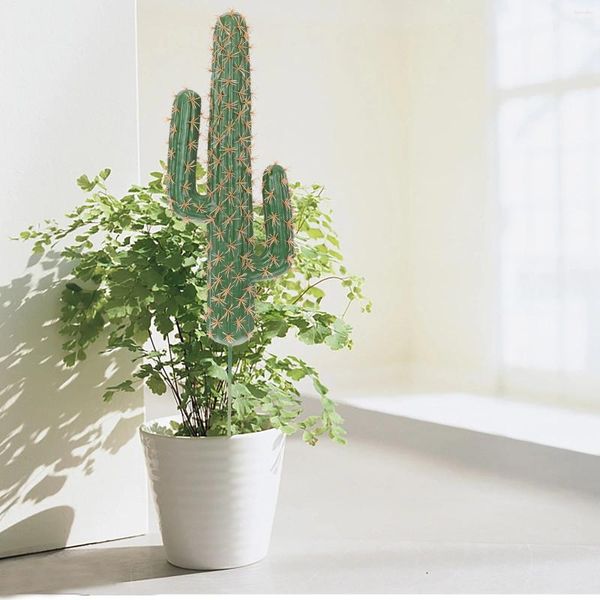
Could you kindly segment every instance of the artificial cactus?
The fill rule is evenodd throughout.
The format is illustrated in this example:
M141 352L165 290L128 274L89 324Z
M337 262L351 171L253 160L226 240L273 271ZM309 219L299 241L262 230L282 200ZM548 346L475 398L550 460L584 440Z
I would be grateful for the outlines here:
M220 17L214 29L207 162L207 194L198 194L196 187L196 167L201 111L201 97L192 90L184 90L177 95L172 109L166 179L169 197L177 214L193 220L205 221L208 225L208 286L207 325L208 334L214 341L231 347L247 340L254 329L254 310L255 282L283 274L290 266L293 254L293 229L291 203L285 170L277 164L266 167L262 180L262 190L265 231L265 245L259 253L253 234L252 175L251 158L251 93L248 32L244 17L232 12Z

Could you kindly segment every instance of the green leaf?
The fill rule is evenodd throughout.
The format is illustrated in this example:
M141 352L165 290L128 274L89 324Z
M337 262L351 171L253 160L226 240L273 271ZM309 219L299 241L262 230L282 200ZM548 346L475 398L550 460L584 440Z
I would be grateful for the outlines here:
M227 370L217 364L213 364L208 371L208 376L224 381L228 381Z
M77 179L77 183L80 188L85 191L92 191L95 186L95 182L90 181L87 175L83 174Z
M164 313L160 313L155 315L155 324L159 332L165 336L171 332L174 327L173 322L169 314Z
M318 393L322 396L326 396L328 393L328 389L322 384L318 378L312 378L313 386Z
M308 234L310 238L314 239L323 238L324 236L323 232L319 229L315 228L311 228L307 230L307 234Z
M72 366L98 352L126 351L134 364L132 379L137 382L145 381L153 393L164 394L168 386L167 375L177 381L181 398L194 414L209 415L207 436L227 434L225 349L208 337L206 316L209 312L207 282L208 228L200 223L186 222L169 209L163 181L166 164L162 160L160 169L152 172L148 184L135 184L123 197L112 196L105 184L111 170L105 168L93 179L84 174L77 180L87 197L67 215L63 225L49 220L42 227L28 228L19 238L32 243L33 252L44 253L49 247L60 247L63 260L71 266L62 283L59 332L64 338L65 365ZM298 338L308 344L323 344L334 350L351 347L351 326L335 315L347 310L347 301L356 301L365 312L371 305L363 296L363 280L347 272L322 186L294 183L290 186L297 241L294 268L281 276L256 283L255 328L248 340L233 348L234 364L232 432L239 433L259 431L274 424L287 434L301 430L307 443L314 445L322 435L344 444L345 433L340 418L316 370L298 357L282 355L279 346L270 343L293 328ZM319 415L302 415L302 399L295 383L308 376L321 397L322 409ZM103 398L109 401L117 392L134 390L131 380L106 388ZM254 210L258 243L264 245L264 217L258 205ZM178 425L169 429L172 435L199 435L198 425ZM341 283L343 293L332 298L332 313L321 309L330 290ZM206 189L206 171L198 164L196 185L202 194ZM311 287L314 282L331 276L338 284ZM151 332L157 351L145 345Z
M165 394L167 389L165 383L162 378L157 372L153 372L151 376L146 379L146 383L151 391L156 394L159 395Z
M299 380L303 378L307 373L305 369L301 368L292 368L287 371L287 374L293 379L298 381Z
M333 333L325 338L325 341L331 349L338 350L347 346L350 340L350 336L352 329L346 322L339 318L334 321L333 328Z

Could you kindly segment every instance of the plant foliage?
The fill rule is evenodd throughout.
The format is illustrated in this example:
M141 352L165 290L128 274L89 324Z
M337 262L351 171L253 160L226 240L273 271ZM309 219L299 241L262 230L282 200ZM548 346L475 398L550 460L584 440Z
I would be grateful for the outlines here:
M132 377L106 389L104 397L108 402L116 392L133 391L142 381L156 394L172 393L182 418L174 434L191 436L224 435L226 424L226 348L212 341L206 334L207 281L206 277L207 243L206 226L180 219L169 207L161 172L154 172L147 186L133 186L121 199L109 194L105 182L111 170L105 169L92 179L82 175L77 182L89 197L67 216L66 226L50 220L42 227L31 226L21 234L21 238L33 241L33 251L41 254L60 243L62 256L73 262L61 299L60 330L64 337L65 364L72 367L100 343L102 352L129 349L135 364ZM279 278L257 283L255 331L249 341L234 347L233 421L232 433L246 433L276 426L288 435L301 430L305 441L313 445L323 433L339 443L345 441L342 420L316 370L299 357L278 355L270 347L273 339L292 334L305 344L324 344L335 351L352 347L351 328L344 318L349 304L357 300L365 312L371 309L362 292L363 278L347 274L321 186L304 187L299 183L290 184L294 214L296 253L293 269ZM333 314L320 308L326 293L324 283L334 279L345 288L347 302L341 314ZM304 378L310 379L321 400L320 415L305 416L297 383ZM198 190L204 191L206 183L204 169L197 165ZM262 211L254 209L260 243Z

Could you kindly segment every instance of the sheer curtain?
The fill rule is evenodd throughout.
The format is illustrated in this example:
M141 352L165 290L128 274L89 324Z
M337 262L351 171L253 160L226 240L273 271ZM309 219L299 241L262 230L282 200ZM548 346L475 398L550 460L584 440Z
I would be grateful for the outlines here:
M501 344L502 380L506 391L514 393L538 393L568 400L600 400L600 0L497 0L495 7L496 43L496 108L499 200L502 226L500 243L501 283Z

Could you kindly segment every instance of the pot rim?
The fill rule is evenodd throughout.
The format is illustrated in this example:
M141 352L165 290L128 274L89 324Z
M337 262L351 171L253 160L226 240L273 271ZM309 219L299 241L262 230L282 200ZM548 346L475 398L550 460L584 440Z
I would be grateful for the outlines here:
M181 421L179 415L173 415L171 416L163 417L144 422L137 428L141 435L158 438L178 440L186 440L194 442L203 441L226 441L234 439L247 439L253 436L257 436L276 431L284 435L280 430L274 427L259 431L240 434L235 434L231 436L222 435L220 436L182 436L166 435L161 433L150 431L146 428L154 424L168 424L172 421Z

